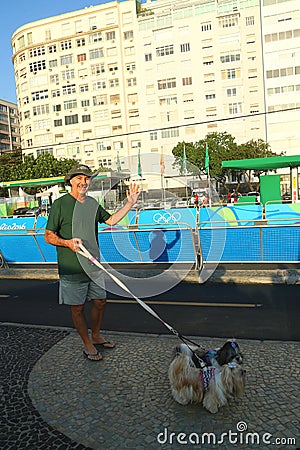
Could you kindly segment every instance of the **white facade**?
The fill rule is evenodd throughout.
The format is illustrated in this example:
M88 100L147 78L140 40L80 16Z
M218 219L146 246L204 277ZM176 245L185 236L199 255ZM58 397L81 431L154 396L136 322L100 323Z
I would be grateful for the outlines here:
M204 138L208 133L225 131L233 135L238 143L260 138L269 142L273 150L295 153L299 145L300 122L299 111L265 114L276 109L278 105L298 105L295 94L299 88L299 19L296 12L296 0L290 0L273 5L276 0L264 0L271 6L262 6L258 0L160 0L143 2L141 13L137 17L135 0L115 1L30 23L19 28L12 37L13 57L20 114L22 146L27 155L50 151L56 157L73 157L93 167L97 167L101 164L116 169L120 160L123 169L130 169L130 157L138 153L169 154L179 141L194 142ZM290 39L274 42L266 36L290 30L298 30ZM268 76L277 68L295 67L293 74L287 76L283 70L276 79ZM287 94L284 87L294 85L294 91Z
M299 154L300 146L300 6L298 0L264 0L263 15L264 55L266 96L267 126L267 139L271 144L272 150L279 153L283 151L288 155Z

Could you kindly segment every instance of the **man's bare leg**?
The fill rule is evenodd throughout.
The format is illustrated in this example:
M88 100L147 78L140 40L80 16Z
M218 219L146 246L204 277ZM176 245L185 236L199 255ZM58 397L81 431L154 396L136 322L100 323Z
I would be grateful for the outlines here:
M71 305L71 311L73 323L77 331L83 342L84 346L85 352L89 354L89 359L94 360L101 360L102 356L97 350L93 344L92 340L89 337L87 324L84 312L84 305Z
M112 342L107 342L100 334L101 326L104 315L106 303L106 299L94 299L92 308L91 313L91 318L92 340L93 344L104 344L105 342L105 348L114 348L115 346L116 345Z

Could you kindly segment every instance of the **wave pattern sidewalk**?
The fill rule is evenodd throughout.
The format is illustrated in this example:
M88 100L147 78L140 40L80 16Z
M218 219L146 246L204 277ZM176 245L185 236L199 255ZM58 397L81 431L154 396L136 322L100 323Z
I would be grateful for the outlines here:
M212 415L198 405L181 406L175 403L171 397L167 377L167 371L173 346L179 342L172 336L155 336L109 333L108 338L117 341L117 347L112 350L105 349L103 361L95 363L83 359L81 343L76 333L60 330L2 325L0 329L2 354L1 363L1 395L5 412L1 429L1 450L24 449L36 450L89 449L100 450L117 449L148 450L185 448L206 450L214 448L227 449L237 448L282 449L297 449L296 443L288 442L288 438L297 439L299 430L299 344L295 342L281 342L240 340L240 345L245 356L245 367L247 371L246 397L221 409L216 415ZM272 446L263 443L248 445L242 442L234 444L225 437L222 444L207 443L195 445L179 443L179 433L185 433L186 439L201 439L203 433L213 433L217 440L224 433L237 433L237 424L243 423L249 433L257 433L260 438L266 433L271 433ZM224 342L220 339L197 339L206 348L216 347ZM281 439L281 444L273 445L275 438Z

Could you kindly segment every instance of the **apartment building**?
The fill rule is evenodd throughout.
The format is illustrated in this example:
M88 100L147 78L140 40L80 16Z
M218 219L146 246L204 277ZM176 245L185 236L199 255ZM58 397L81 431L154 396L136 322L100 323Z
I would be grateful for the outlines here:
M264 4L257 0L142 0L137 10L135 0L114 1L26 24L13 33L12 41L17 93L20 115L22 148L25 154L51 153L56 157L73 157L93 167L105 166L130 170L130 157L146 153L156 155L156 166L159 171L159 154L170 155L173 147L180 141L193 142L203 138L210 132L227 132L233 135L238 143L260 138L268 141L274 150L283 151L282 146L288 141L288 151L295 152L299 141L299 111L277 111L298 104L295 95L299 87L299 63L292 65L292 61L299 60L299 7L297 16L296 0L263 0Z
M259 0L205 1L175 1L159 0L155 2L146 2L145 11L138 18L138 34L140 43L139 66L143 71L145 87L140 106L142 120L149 128L148 145L153 151L161 146L168 153L177 141L194 142L205 137L208 133L226 131L236 137L238 144L252 139L265 138L264 97L260 11Z
M19 149L21 145L20 137L19 120L18 109L16 104L9 102L0 99L0 155L6 152L10 152L16 149Z
M137 153L139 144L135 135L129 134L140 127L136 69L136 45L138 41L135 35L136 11L135 1L129 0L88 7L78 11L49 18L24 25L15 32L12 38L13 56L21 124L21 136L24 153L36 155L47 152L57 157L73 157L93 167L103 166L116 167L116 154L121 159L132 151Z
M271 145L273 150L279 153L285 151L289 154L299 154L300 146L300 13L299 0L263 0L263 29L264 63L266 96L267 126L267 138Z

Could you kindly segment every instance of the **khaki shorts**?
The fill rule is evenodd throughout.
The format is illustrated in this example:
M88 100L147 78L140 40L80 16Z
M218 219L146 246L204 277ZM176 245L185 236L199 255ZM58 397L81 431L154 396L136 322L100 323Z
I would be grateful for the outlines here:
M81 305L88 301L95 299L106 299L106 292L105 287L104 276L97 276L97 283L92 280L80 280L77 275L64 277L63 275L60 276L59 295L59 304L76 305Z

